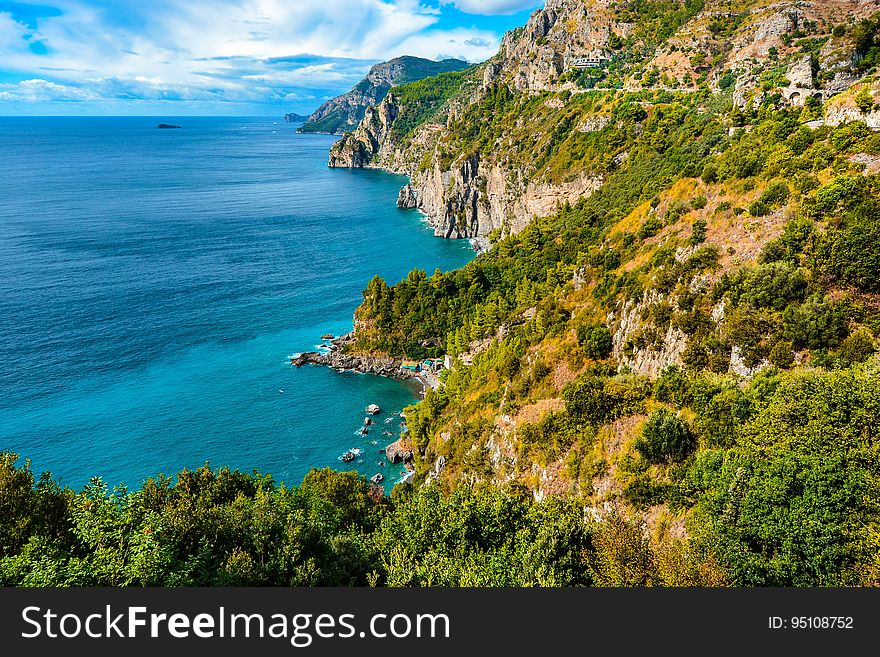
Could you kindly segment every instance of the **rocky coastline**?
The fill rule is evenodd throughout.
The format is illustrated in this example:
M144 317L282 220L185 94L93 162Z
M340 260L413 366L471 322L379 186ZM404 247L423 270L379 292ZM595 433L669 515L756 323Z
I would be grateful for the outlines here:
M408 464L412 462L414 458L414 448L411 442L408 438L403 437L386 446L385 453L388 462L392 464L397 464L399 463Z
M378 105L367 110L364 118L352 131L345 134L330 150L328 164L330 168L372 168L409 176L409 182L400 189L396 203L401 209L419 209L426 215L437 236L450 239L485 239L496 230L518 233L534 218L548 216L567 203L573 204L580 198L591 194L604 182L603 175L580 172L567 181L530 180L524 172L511 170L506 162L476 154L449 165L433 161L430 166L422 167L428 152L428 144L434 143L446 128L442 125L432 123L418 128L415 137L406 145L399 143L391 128L404 109L392 92Z
M387 357L379 357L370 355L346 353L343 349L355 341L354 331L338 337L327 335L322 336L329 351L324 352L316 351L302 353L290 358L291 365L298 368L308 365L314 365L330 367L339 371L353 371L382 376L411 383L421 399L430 385L419 373L408 370L401 369L402 361ZM407 474L402 481L411 483L415 470L413 463L415 452L410 440L403 434L379 451L383 453L389 464L403 464L407 470ZM374 422L370 416L379 414L381 410L378 405L372 405L366 408L368 415L365 421L363 432L367 431ZM385 477L377 473L378 480L372 479L376 485ZM400 426L406 431L404 423ZM388 431L382 434L391 435ZM405 419L402 412L400 417Z
M355 341L354 331L350 333L328 340L328 351L324 352L316 351L302 353L290 359L291 365L299 368L306 365L318 365L344 371L353 371L391 378L403 381L421 382L423 388L425 383L417 372L401 369L402 360L389 357L347 352L344 348Z

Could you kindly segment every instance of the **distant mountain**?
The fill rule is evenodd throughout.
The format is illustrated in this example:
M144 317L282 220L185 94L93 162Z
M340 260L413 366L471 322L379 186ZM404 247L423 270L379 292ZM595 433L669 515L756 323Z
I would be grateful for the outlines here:
M294 113L285 114L283 119L285 123L303 123L307 121L309 117L305 115L302 115Z
M334 134L342 134L352 129L363 119L366 109L381 102L392 87L414 82L446 72L459 71L468 68L469 64L463 60L451 59L435 61L409 56L404 56L374 66L366 77L349 92L326 102L313 113L298 131Z

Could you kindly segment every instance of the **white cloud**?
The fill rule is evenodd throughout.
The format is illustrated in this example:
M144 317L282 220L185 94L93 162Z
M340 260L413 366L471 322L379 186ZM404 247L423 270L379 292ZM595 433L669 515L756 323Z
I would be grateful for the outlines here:
M543 2L538 0L441 0L442 4L452 5L464 12L472 14L489 15L507 15L534 8L543 5Z
M86 89L54 83L43 79L30 79L15 83L0 84L0 100L33 102L40 101L80 101L97 100L100 96Z
M7 12L0 12L0 55L8 55L14 53L23 52L27 50L27 45L24 39L24 35L27 34L27 28L14 20L11 14Z
M116 0L54 0L62 15L39 18L37 29L27 28L0 11L0 71L55 82L71 98L76 95L71 89L81 88L84 95L94 94L120 98L242 99L257 100L262 93L267 99L318 97L349 88L361 78L372 63L405 54L433 58L451 56L479 62L496 53L500 35L478 28L441 26L440 9L415 0L154 0L148 3L120 3ZM520 3L491 0L485 4L500 12ZM32 52L28 44L39 40L49 51L43 55ZM467 12L482 3L456 1ZM4 97L25 93L19 89L3 89Z
M462 29L429 31L414 35L405 40L401 45L401 51L413 55L431 59L452 57L461 58L471 61L482 61L492 56L498 51L499 43L497 36L492 33L460 28Z

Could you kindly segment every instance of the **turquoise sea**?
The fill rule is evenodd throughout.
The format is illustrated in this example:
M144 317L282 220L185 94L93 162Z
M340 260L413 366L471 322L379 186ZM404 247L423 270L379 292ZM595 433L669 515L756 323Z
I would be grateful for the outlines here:
M401 468L379 467L379 449L389 442L383 420L415 399L413 391L393 380L314 367L291 368L289 355L314 348L322 334L350 331L352 314L369 279L376 274L397 282L413 267L451 269L464 265L474 255L468 243L436 239L417 212L397 210L394 203L403 178L373 171L328 170L325 162L333 137L295 134L294 127L268 118L0 118L0 448L31 459L36 472L48 471L77 489L94 476L133 487L149 476L209 464L271 473L277 480L296 484L312 466L345 468L338 456L352 447L364 450L355 467L367 477L382 471L393 484ZM369 403L379 403L386 411L368 437L357 434ZM157 130L159 121L184 126L179 130Z

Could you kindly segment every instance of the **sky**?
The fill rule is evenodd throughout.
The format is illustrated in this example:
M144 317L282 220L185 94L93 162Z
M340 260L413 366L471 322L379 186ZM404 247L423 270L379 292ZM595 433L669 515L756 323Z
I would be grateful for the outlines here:
M308 114L325 100L351 89L375 64L404 54L432 59L457 58L476 63L496 54L504 32L524 24L541 0L50 0L40 2L0 1L0 115L140 115L173 116L200 115L265 116L293 112Z

